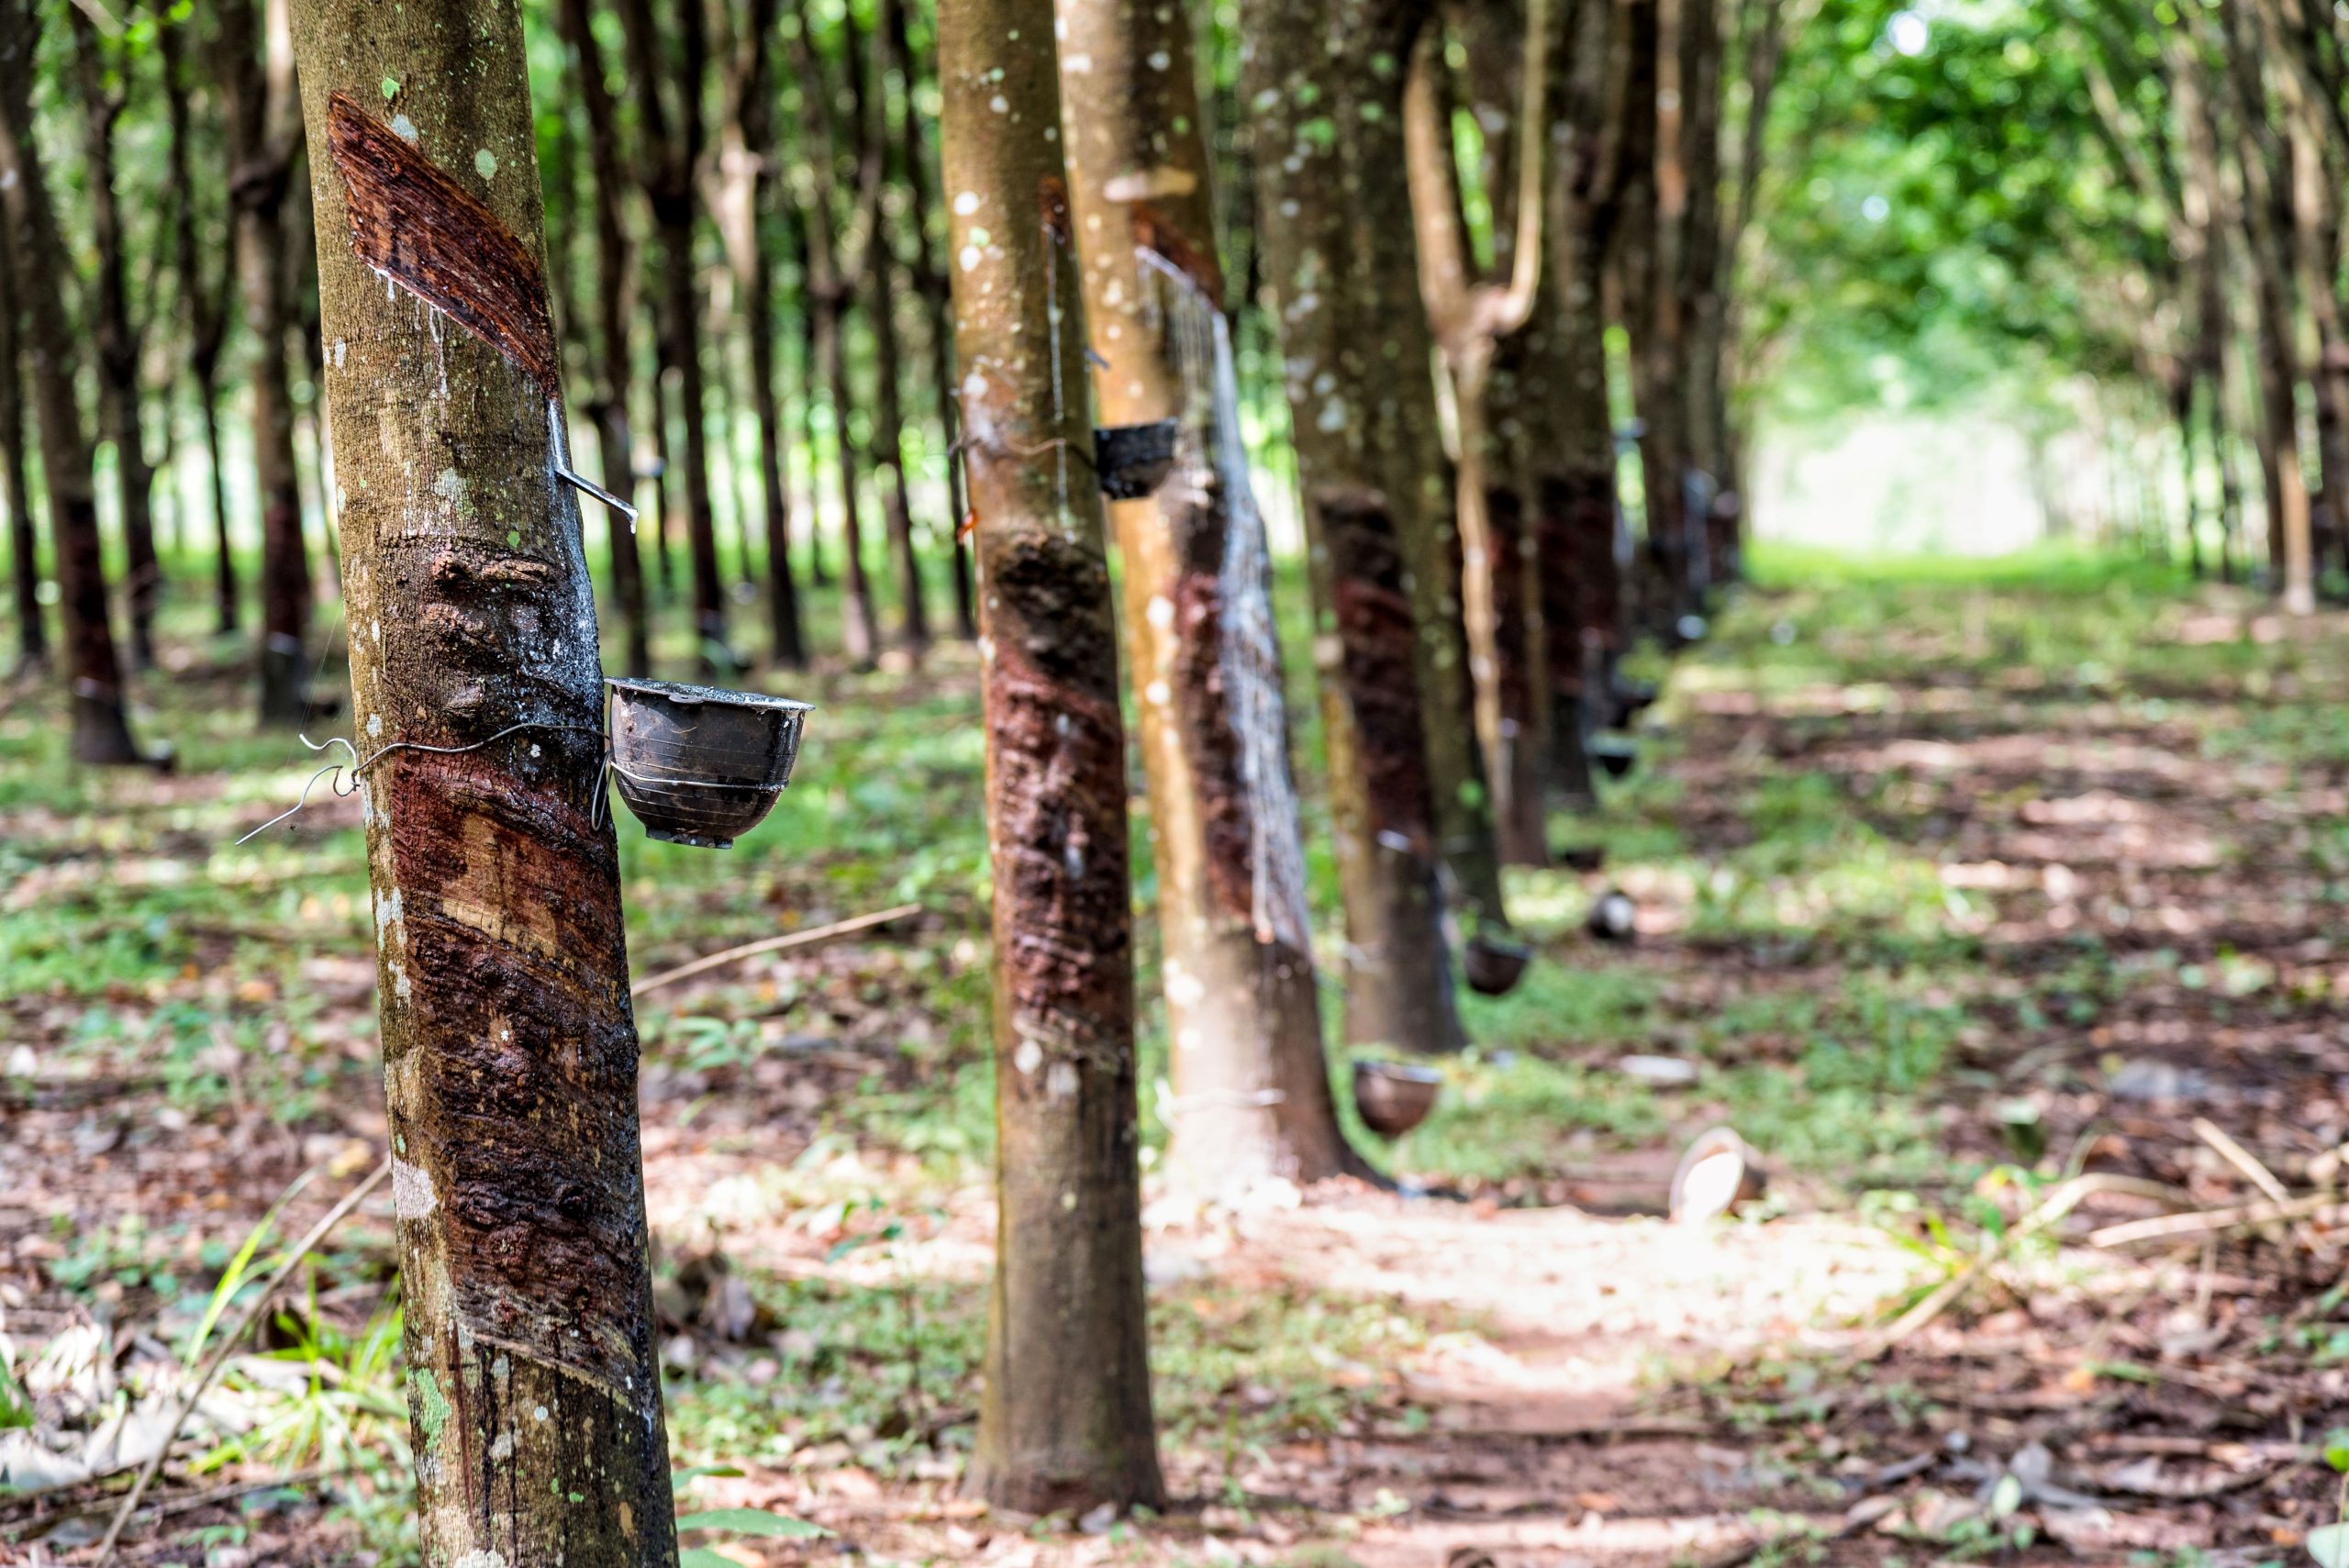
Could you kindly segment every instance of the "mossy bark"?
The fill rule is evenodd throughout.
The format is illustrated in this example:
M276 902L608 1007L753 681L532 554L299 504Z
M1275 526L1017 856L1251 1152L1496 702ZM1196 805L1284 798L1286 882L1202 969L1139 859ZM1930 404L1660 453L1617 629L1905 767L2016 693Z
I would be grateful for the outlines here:
M1124 738L1101 506L1090 467L1083 316L1067 199L1052 0L961 0L939 17L943 150L964 436L979 582L987 804L992 858L999 1224L979 1429L967 1485L990 1502L1032 1512L1163 1501L1151 1416L1141 1239Z
M1186 7L1162 0L1062 0L1059 9L1070 196L1083 260L1085 322L1101 360L1094 375L1098 417L1108 427L1179 420L1178 462L1152 496L1113 503L1158 883L1174 1117L1169 1149L1170 1180L1194 1198L1238 1198L1269 1177L1310 1182L1364 1167L1339 1129L1328 1072L1302 885L1303 860L1260 518L1217 399L1231 396L1211 191Z
M95 502L94 456L74 386L80 349L69 319L56 303L68 296L71 266L39 152L31 98L39 27L30 0L0 0L0 211L6 218L14 283L24 296L25 354L39 430L51 538L61 590L67 673L72 683L72 756L92 765L141 762L126 723L120 666L110 623Z
M1389 395L1402 383L1431 386L1425 321L1413 274L1400 301L1386 301L1358 275L1370 228L1383 219L1408 240L1409 213L1364 206L1363 192L1383 183L1408 206L1399 146L1366 142L1334 83L1353 73L1386 72L1398 95L1408 50L1425 15L1418 5L1363 5L1360 0L1250 0L1242 25L1252 44L1246 81L1259 173L1258 235L1265 289L1279 331L1308 534L1333 834L1346 912L1346 1031L1351 1040L1430 1052L1455 1049L1462 1041L1438 879L1440 828L1425 733L1420 628L1415 617L1401 512L1424 521L1423 472L1383 459L1384 444L1400 439Z
M363 791L406 1316L406 1349L424 1551L435 1568L662 1568L677 1556L652 1322L636 1097L637 1062L614 838L599 798L601 683L593 595L573 493L556 475L559 381L540 239L541 201L519 17L514 1L411 0L394 9L347 0L297 0L295 42L307 106L329 408L336 433L357 745L373 759Z

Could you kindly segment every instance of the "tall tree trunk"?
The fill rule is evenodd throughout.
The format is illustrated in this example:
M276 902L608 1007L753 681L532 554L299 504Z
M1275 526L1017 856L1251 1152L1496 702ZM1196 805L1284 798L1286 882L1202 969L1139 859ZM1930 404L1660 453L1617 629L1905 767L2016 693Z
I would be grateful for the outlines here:
M257 15L251 0L222 0L217 7L219 63L233 174L237 267L246 322L256 346L250 372L256 485L262 514L261 690L258 714L262 725L296 726L308 717L305 645L311 597L311 583L294 442L294 407L285 352L295 313L287 270L284 207L295 143L301 128L282 27L284 0L270 0L267 20Z
M1100 502L1087 463L1085 340L1063 157L1052 0L960 0L939 17L945 186L953 193L953 295L983 601L981 649L992 862L999 1231L979 1428L967 1485L992 1503L1033 1513L1163 1501L1151 1413L1141 1240L1124 739Z
M1366 445L1377 483L1393 508L1417 633L1415 642L1438 854L1451 906L1472 940L1507 932L1492 796L1476 729L1476 697L1464 610L1457 479L1444 452L1433 372L1436 351L1422 299L1409 189L1397 173L1405 165L1405 70L1385 68L1379 56L1393 49L1397 66L1408 61L1422 30L1432 24L1434 0L1332 0L1333 37L1345 42L1322 83L1341 98L1354 224L1350 288L1365 338L1356 353L1363 373L1347 395L1357 418L1367 424Z
M651 1297L636 1097L637 1067L614 834L599 814L601 668L577 505L552 470L566 443L540 236L541 202L518 10L453 0L300 0L298 27L326 328L342 348L327 386L340 450L356 730L371 751L364 789L406 1315L405 1343L425 1558L435 1564L674 1564L676 1553Z
M923 302L931 355L930 372L942 450L946 451L945 474L949 505L948 519L957 636L968 641L977 635L969 549L960 526L965 512L962 464L955 449L960 425L957 416L949 282L930 224L933 215L942 216L920 116L908 112L901 122L909 196L907 223L915 237L915 283ZM907 6L902 0L885 0L885 20L896 58L906 64L910 95L916 60L907 31Z
M829 587L834 581L823 556L820 521L822 462L817 418L818 386L824 369L818 339L821 305L813 293L808 217L804 207L796 207L793 216L792 229L797 274L801 282L798 317L800 395L798 406L800 443L807 459L807 562L810 584L818 587ZM812 85L803 85L803 93L815 90ZM795 46L795 64L801 62ZM802 163L813 161L803 153Z
M705 140L701 100L708 54L703 7L696 3L674 7L680 38L674 63L669 61L651 0L628 0L621 7L643 145L641 181L661 247L658 357L663 385L674 380L682 445L672 452L683 470L674 477L683 506L700 665L707 673L725 673L736 663L727 639L724 584L718 561L707 449L699 296L694 259L695 172Z
M792 35L795 66L802 81L803 134L812 182L803 209L807 284L813 320L812 352L830 406L838 471L843 582L843 647L852 666L870 669L878 651L878 626L862 550L858 460L850 423L853 402L845 348L845 325L852 293L852 259L843 258L836 202L838 155L830 79L804 27ZM852 83L861 72L854 16L844 13L840 23L848 39L846 69ZM877 194L878 168L860 163L856 207L864 209L863 190L870 183Z
M1724 505L1728 453L1714 447L1715 408L1720 397L1720 348L1715 327L1721 313L1721 244L1724 224L1721 200L1722 50L1720 0L1680 0L1679 87L1684 106L1680 135L1687 188L1676 316L1680 336L1680 361L1675 375L1687 460L1691 474L1690 549L1703 555L1701 576L1708 587L1727 583L1734 572L1733 496Z
M606 490L632 501L636 492L629 406L633 378L629 327L636 308L635 262L621 208L628 180L619 138L618 106L607 84L603 52L593 33L590 0L563 0L559 21L574 57L576 89L586 117L597 275L595 307L596 355L595 385L588 409L596 428ZM637 519L609 514L607 527L614 591L624 622L623 673L641 677L650 672L650 628L642 560L637 539Z
M8 508L14 603L17 617L17 672L22 673L46 666L48 656L47 627L40 594L41 576L38 536L31 510L25 447L25 421L20 341L26 297L17 277L14 245L0 245L0 500ZM6 87L7 78L0 73L0 91Z
M748 347L750 395L759 436L759 476L773 656L776 664L797 670L807 662L796 581L790 562L788 499L781 458L785 436L777 399L772 252L764 230L775 174L772 61L778 0L749 0L727 73L720 161L720 227L734 275Z
M73 31L83 123L83 175L97 268L88 295L89 321L99 393L99 427L103 439L114 447L119 517L126 555L125 594L133 664L143 671L155 665L154 622L162 585L152 520L153 469L147 459L141 423L141 328L133 322L129 299L130 246L116 189L116 128L129 99L130 57L126 51L109 62L92 17L79 6L64 9Z
M879 200L880 180L867 211L862 274L865 313L874 339L875 373L873 437L882 467L884 518L898 578L902 644L916 660L929 648L930 634L913 525L909 482L905 464L900 350L896 306L902 291L891 228ZM858 132L863 148L861 161L869 161L885 175L897 140L891 133L886 86L893 69L903 69L907 91L907 117L912 118L910 62L898 52L896 35L903 21L885 10L874 24L871 81L864 86Z
M110 624L95 492L94 453L76 395L76 335L60 303L67 296L71 265L59 228L37 142L31 95L39 28L29 0L0 0L0 212L6 215L16 282L27 301L50 303L24 312L25 349L39 428L52 543L61 591L68 673L72 684L72 756L80 762L106 765L141 762L126 723L120 668Z
M1406 60L1422 14L1368 16L1358 0L1250 0L1242 31L1254 41L1244 95L1264 107L1253 127L1259 175L1257 238L1285 371L1308 542L1333 832L1346 912L1346 1030L1350 1040L1429 1052L1462 1043L1437 877L1437 816L1422 716L1419 650L1398 511L1419 498L1392 496L1393 471L1374 459L1373 406L1406 382L1426 386L1427 355L1383 351L1398 325L1353 283L1355 226L1373 220L1355 202L1365 184L1394 181L1399 160L1389 143L1374 150L1353 133L1357 121L1333 92L1333 80L1385 50L1391 65ZM1424 323L1414 284L1398 308ZM1330 116L1341 115L1348 135L1326 136ZM1346 40L1342 57L1325 52L1324 39Z
M218 367L228 319L228 292L235 284L233 265L220 266L216 279L203 261L196 184L193 172L189 42L194 15L159 28L169 123L168 166L175 199L173 213L173 252L187 333L186 357L204 423L214 541L216 629L223 636L235 634L240 628L239 589L228 511L218 414Z
M1175 1116L1169 1148L1173 1181L1193 1197L1233 1197L1274 1176L1306 1183L1360 1168L1339 1129L1322 1045L1297 805L1293 785L1264 528L1251 493L1216 247L1211 187L1186 8L1159 0L1060 0L1061 48L1087 64L1062 77L1072 203L1084 263L1085 318L1104 356L1094 381L1098 416L1109 427L1180 420L1176 467L1152 496L1111 506L1123 567L1126 641L1134 676L1157 873Z

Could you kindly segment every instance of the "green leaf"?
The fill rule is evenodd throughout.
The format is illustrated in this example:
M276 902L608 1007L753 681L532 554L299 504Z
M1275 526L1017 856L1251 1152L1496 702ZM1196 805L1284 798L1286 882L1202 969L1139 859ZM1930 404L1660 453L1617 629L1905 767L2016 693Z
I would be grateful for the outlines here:
M743 1476L745 1473L738 1466L724 1464L696 1466L674 1471L672 1475L673 1490L682 1488L698 1479L706 1477L718 1477L736 1478Z
M809 1522L754 1508L735 1507L698 1511L682 1516L675 1521L678 1530L701 1529L727 1530L740 1534L776 1537L807 1538L826 1536L831 1532Z
M2336 1428L2328 1431L2323 1440L2322 1456L2327 1463L2337 1473L2349 1473L2349 1429Z
M2323 1568L2349 1568L2349 1524L2335 1523L2311 1529L2306 1539L2306 1546L2312 1558Z
M741 1568L741 1564L735 1560L706 1548L686 1548L680 1551L678 1561L679 1568Z
M2022 1481L2011 1473L2000 1477L1994 1489L1990 1506L1993 1516L1998 1518L2009 1518L2021 1507L2024 1496Z

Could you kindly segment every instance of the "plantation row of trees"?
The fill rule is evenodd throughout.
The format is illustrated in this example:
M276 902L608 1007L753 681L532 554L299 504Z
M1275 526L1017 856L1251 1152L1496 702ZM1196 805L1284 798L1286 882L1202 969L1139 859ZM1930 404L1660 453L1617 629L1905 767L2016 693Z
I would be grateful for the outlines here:
M2099 507L2153 550L2184 550L2197 573L2260 573L2296 609L2349 578L2349 339L2343 338L2343 192L2349 183L2349 32L2335 13L2300 0L2035 0L1952 13L1859 0L1820 0L1782 72L1770 153L1789 176L1768 190L1731 350L1734 380L1795 389L1804 408L1885 401L1929 410L1983 397L2038 439L2078 424L2077 378L2093 377L2115 490Z

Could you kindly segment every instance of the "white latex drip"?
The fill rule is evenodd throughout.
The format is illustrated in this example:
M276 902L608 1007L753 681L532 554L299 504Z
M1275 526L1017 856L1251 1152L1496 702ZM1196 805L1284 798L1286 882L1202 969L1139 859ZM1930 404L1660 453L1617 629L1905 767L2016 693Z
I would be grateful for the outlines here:
M1286 722L1272 598L1267 534L1253 496L1238 410L1236 369L1226 319L1208 296L1185 273L1151 249L1137 248L1142 276L1154 281L1171 362L1184 395L1174 473L1167 481L1205 492L1210 475L1219 490L1226 525L1219 570L1221 661L1230 720L1237 741L1251 839L1252 917L1258 939L1309 951L1310 926L1298 808L1286 747Z

